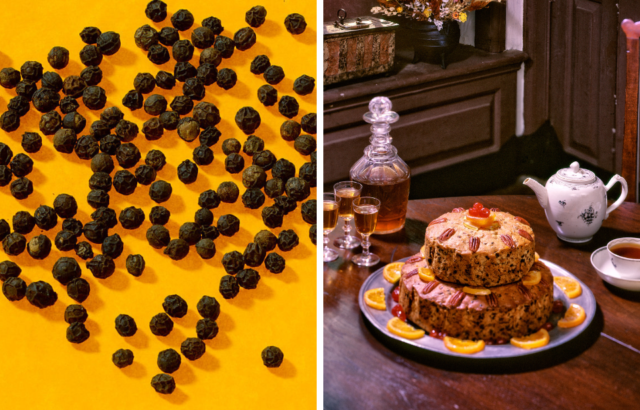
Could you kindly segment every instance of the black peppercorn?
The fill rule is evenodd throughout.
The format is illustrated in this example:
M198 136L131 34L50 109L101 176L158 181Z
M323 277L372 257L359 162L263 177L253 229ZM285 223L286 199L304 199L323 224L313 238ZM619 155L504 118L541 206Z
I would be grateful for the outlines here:
M145 163L153 168L154 170L159 171L163 168L166 163L166 158L164 154L160 151L156 150L152 150L147 153L145 160Z
M176 294L166 297L162 305L164 310L169 316L174 317L180 318L184 317L187 313L188 307L187 302L183 298Z
M157 225L165 225L169 220L171 215L169 210L162 206L154 206L151 210L149 217L152 224Z
M214 219L214 215L213 214L209 209L205 208L200 208L195 214L195 219L194 217L195 222L199 227L204 226L208 226L212 225Z
M165 46L171 46L180 39L178 30L172 27L165 27L160 30L158 35L158 39L161 44Z
M228 90L234 87L237 81L237 77L236 72L229 68L223 68L218 72L217 81L217 85L226 90Z
M62 126L65 128L71 129L78 134L85 128L86 124L86 119L81 115L75 111L66 114L63 120Z
M35 82L39 81L42 77L43 73L43 66L39 62L33 61L26 61L21 67L20 71L23 79Z
M131 365L134 359L134 355L132 351L128 349L118 349L112 356L112 361L117 368L123 368Z
M18 177L22 177L27 175L32 172L33 168L33 161L30 157L22 153L20 153L13 157L10 163L10 167L13 174Z
M223 152L225 155L229 155L232 153L239 153L241 149L241 145L239 141L234 138L230 138L223 141L222 148Z
M218 238L219 236L219 232L215 226L202 226L201 229L203 239L209 239L214 240Z
M165 249L164 253L174 260L180 260L184 258L188 255L189 251L189 244L185 241L181 239L172 239L169 243Z
M65 310L64 317L65 322L69 324L76 323L83 323L88 319L88 314L86 310L82 305L77 304L73 304L68 306Z
M207 127L201 131L199 138L200 143L204 146L210 147L218 142L221 135L220 131L215 127Z
M197 70L197 76L196 74L197 79L201 81L206 87L216 82L218 73L217 68L213 65L208 63L204 63L199 66Z
M12 223L14 231L22 234L26 234L30 233L33 229L35 225L35 219L29 212L25 211L19 211L13 216Z
M229 58L233 55L236 45L233 39L220 35L216 38L214 47L219 51L222 58Z
M304 115L301 120L301 125L303 130L308 133L312 134L316 134L317 125L316 122L316 114L314 113L311 113Z
M220 313L220 305L214 297L204 295L199 301L197 305L197 309L200 314L203 318L207 318L213 321L217 319Z
M290 251L299 244L299 239L297 234L292 230L284 230L279 233L278 239L278 246L281 251Z
M56 226L57 222L57 217L56 213L54 209L50 207L45 205L40 205L34 213L34 216L36 223L40 229L49 230Z
M200 49L205 49L214 45L215 35L212 30L207 27L203 26L197 28L193 30L191 37L194 46Z
M145 9L145 15L150 19L155 22L160 22L164 20L167 16L167 7L166 3L160 0L153 0L148 3Z
M193 160L196 164L200 166L209 165L214 161L214 155L212 150L206 146L201 145L201 146L195 148L193 152Z
M175 77L171 73L164 71L159 71L156 76L155 79L157 86L164 89L170 90L176 85L176 81Z
M93 243L100 244L102 243L108 234L108 230L107 226L103 223L99 221L92 221L85 224L83 229L83 233L86 239Z
M258 90L258 98L261 103L266 106L273 106L277 102L278 98L278 94L276 89L270 85L262 85Z
M296 169L294 164L287 160L283 158L277 160L273 167L272 172L272 176L275 178L279 178L285 182L289 180L290 178L294 177L296 173Z
M119 235L117 233L106 237L102 244L102 254L109 256L114 259L118 258L122 254L124 246L123 242Z
M245 264L243 256L240 252L236 251L232 251L224 255L222 260L222 264L226 272L230 274L234 275L244 269Z
M186 242L190 245L195 245L201 238L200 226L195 223L188 222L182 225L179 230L179 238Z
M76 255L85 260L90 259L94 257L93 251L90 244L85 241L78 243L75 248L76 254Z
M90 333L85 327L84 323L73 323L67 328L66 335L67 340L72 343L77 344L83 343L85 341L90 337Z
M137 277L141 276L145 268L145 261L142 255L129 255L126 260L126 268L129 274L133 276Z
M51 242L47 236L43 235L39 235L34 237L28 242L27 247L28 252L31 257L37 260L41 260L47 257L50 253L52 246Z
M271 65L269 58L265 55L257 55L254 59L251 64L250 69L251 72L256 75L263 74Z
M65 96L60 102L60 109L63 114L67 114L71 112L76 111L80 106L76 99L77 98L75 98L71 96Z
M6 132L10 132L14 131L18 129L20 125L20 117L18 113L14 111L10 110L3 113L0 117L0 128Z
M268 207L264 207L262 211L262 218L265 225L270 228L274 228L281 227L283 222L283 211L279 208L275 206Z
M254 242L267 252L272 250L276 248L277 242L277 238L274 234L267 230L261 230L256 234L254 238Z
M181 345L181 351L184 356L188 359L192 361L198 359L204 355L206 349L206 345L198 338L187 338Z
M68 96L75 98L77 98L83 95L83 93L87 87L86 81L82 78L78 76L70 76L64 79L63 86L63 93Z
M151 381L151 385L157 393L166 394L170 394L174 391L176 386L173 377L167 374L162 373L153 377Z
M215 338L219 331L218 326L216 322L208 318L205 318L198 321L196 327L196 332L199 339L203 340L207 340Z
M33 193L33 185L31 181L26 177L22 177L17 179L11 183L10 188L11 193L14 198L21 200L26 198Z
M249 27L245 27L237 31L234 35L234 40L235 46L238 50L243 51L247 50L253 46L256 42L256 35L253 29Z
M261 125L261 119L259 113L251 107L243 107L236 113L235 120L236 124L245 134L249 135L254 133L256 129Z
M71 232L74 236L78 237L82 235L83 227L83 226L82 222L74 218L68 218L63 221L62 225L62 229Z
M165 313L159 313L152 318L150 322L150 329L153 334L157 336L168 336L173 329L174 324L170 317Z
M136 229L141 226L145 219L145 215L142 209L131 206L122 210L119 216L119 221L124 229Z
M142 94L134 90L131 90L123 97L122 104L126 107L133 111L134 111L143 107L144 98Z
M172 46L172 50L173 58L178 62L186 62L192 59L194 51L194 46L189 40L183 39L185 40L179 40L175 42ZM176 69L176 78L178 78L177 71Z
M166 111L159 116L159 122L162 128L166 130L176 130L180 121L180 117L178 113L174 111ZM154 118L150 119L153 120Z
M206 27L212 30L215 35L219 35L224 29L222 25L221 20L215 17L208 17L202 21L202 26Z
M268 346L262 351L261 355L263 362L264 366L271 368L275 368L280 367L283 361L284 357L283 353L278 347L272 346Z
M166 110L168 103L164 96L155 94L146 99L144 105L144 109L147 114L154 116L158 116Z
M176 96L172 101L170 106L172 110L181 115L185 115L189 113L193 108L194 104L191 98L184 95Z
M184 9L180 9L173 14L171 18L171 23L176 29L180 31L184 31L188 30L192 26L194 22L194 18L191 12Z
M2 165L0 165L0 186L5 186L9 184L10 183L13 176L11 169L6 166Z
M16 87L21 80L21 75L19 71L13 68L9 67L4 67L0 72L0 85L7 89L11 89Z
M100 35L97 40L97 45L99 52L105 55L109 56L115 54L119 50L121 46L120 35L117 33L111 31L109 32L105 32Z
M297 101L294 97L288 96L284 96L280 99L279 106L279 112L284 116L288 118L292 118L298 115L299 105Z
M258 272L252 269L244 269L236 276L238 284L242 287L246 289L256 289L260 279Z
M126 169L134 166L138 163L141 158L140 152L134 144L130 143L125 143L120 145L117 150L116 154L116 158L120 166Z
M234 276L228 275L224 275L221 279L219 290L224 299L232 299L236 297L239 292L239 288L237 280Z
M247 188L257 188L259 189L265 186L267 176L263 168L259 166L255 165L251 165L243 172L242 179L243 185Z
M103 109L105 105L107 100L107 96L105 90L98 86L88 86L83 92L83 102L86 107L92 110L98 110Z
M117 225L118 221L116 213L113 209L105 207L101 207L95 210L91 215L92 220L101 222L109 229L113 228Z
M265 200L265 196L260 189L256 188L253 188L246 190L242 197L242 201L245 207L251 209L258 209L264 204Z
M280 83L284 79L285 75L284 70L279 66L275 65L271 65L265 70L264 74L264 78L267 83L273 85Z
M40 88L33 94L32 99L33 104L36 109L42 113L45 113L55 109L59 104L60 99L60 95L55 91L51 89L47 88Z
M41 136L37 133L33 132L26 132L22 137L21 145L25 151L25 152L32 153L38 152L42 146L42 140Z
M310 194L310 187L309 183L305 180L300 178L295 177L288 180L285 185L285 189L287 196L299 202L305 200Z
M149 73L138 73L134 79L134 89L142 94L148 94L152 92L155 88L156 84L155 78Z
M69 231L63 230L58 232L55 238L54 242L57 248L61 251L69 251L74 249L77 241L76 235Z
M27 287L26 283L21 278L9 277L2 285L2 291L6 298L10 301L17 301L21 300L25 297L26 293Z
M302 95L307 95L312 93L315 87L315 79L307 75L302 75L295 80L294 85L294 90L297 94Z
M277 253L270 253L265 260L265 267L272 273L276 274L280 273L284 270L285 266L285 259Z
M85 279L81 278L77 278L69 282L67 286L67 293L69 297L76 301L80 303L84 302L88 297L90 293L90 285Z
M10 232L10 227L7 221L3 219L0 219L0 240L3 240Z
M117 136L124 142L130 142L136 138L139 131L137 124L124 119L120 119L115 127L115 131Z
M114 168L114 164L112 158L108 154L104 153L97 153L91 160L91 170L94 172L103 172L108 174L112 172ZM118 150L120 147L118 145ZM55 134L58 135L58 133Z
M307 162L300 167L299 173L299 177L305 180L309 183L310 187L316 187L317 183L316 178L317 167L315 163Z
M86 27L81 31L80 36L83 42L87 44L94 44L96 43L98 38L101 34L101 32L98 28L94 27Z
M58 216L62 218L69 218L73 217L76 213L78 208L77 203L74 197L70 195L66 194L60 194L55 198L54 203L54 209Z
M124 116L122 112L119 108L114 106L106 109L100 114L100 122L94 127L95 121L92 125L93 133L95 137L98 132L99 133L98 137L101 138L109 134L109 130L115 128L123 120ZM107 130L104 130L103 126L106 127ZM105 131L97 131L101 129Z
M53 289L51 285L46 282L42 281L38 281L30 284L27 288L26 292L26 296L28 300L32 305L37 307L41 309L51 306L57 301L58 297L57 293Z
M152 183L149 190L149 195L152 200L157 203L162 203L167 201L171 196L172 192L172 188L171 184L163 180L159 180Z
M297 208L297 203L294 199L284 196L280 196L273 199L275 203L274 206L280 209L285 216L290 212L291 212Z
M18 277L22 271L20 267L16 263L7 260L0 263L0 281L4 282L11 277Z
M225 236L232 236L239 231L240 227L240 220L236 216L229 214L219 217L217 224L217 228L220 233Z
M99 145L95 138L90 135L84 135L77 140L75 150L77 156L81 159L86 160L90 159L94 156L99 153Z
M115 327L117 331L121 336L125 337L129 337L134 336L137 331L137 326L135 320L131 316L124 314L120 314L115 320Z
M149 245L156 249L160 249L166 247L171 241L169 232L164 226L160 225L153 225L146 231L146 237Z
M94 86L97 85L101 82L103 77L103 73L99 66L89 66L81 71L80 77L90 86Z
M155 44L149 48L149 50L147 54L147 58L153 63L159 65L165 64L169 61L171 57L167 48L160 44Z
M99 50L97 46L93 45L86 45L80 52L80 58L82 63L86 66L99 66L102 61L103 57L102 53Z
M150 141L157 140L162 137L163 133L164 133L164 129L159 118L154 117L144 122L143 126L142 131L146 139Z
M63 89L63 81L61 77L58 73L54 72L45 72L41 80L42 88L46 88L58 93Z
M32 97L35 93L37 89L36 83L29 80L25 80L18 83L16 87L16 94L24 97L31 101Z
M262 264L266 255L266 250L264 249L258 244L252 242L248 244L244 252L243 257L245 264L251 267L256 267Z
M181 364L181 357L179 353L173 349L167 349L158 353L157 364L161 371L168 373L172 373L178 370Z
M198 205L203 208L211 209L216 208L219 206L221 199L217 192L213 190L208 190L201 193L198 200Z
M304 134L295 139L294 147L297 151L303 155L308 155L312 152L316 150L316 142L313 137L309 135Z
M143 185L149 185L156 179L156 174L155 170L151 167L147 165L140 165L135 172L135 177L138 182Z
M213 104L209 102L199 102L193 109L193 118L197 121L201 128L215 127L221 120L220 115L219 109Z
M68 129L59 129L55 134L53 140L54 148L59 152L68 154L73 152L77 141L77 135L74 130Z
M215 68L219 66L221 62L222 58L220 51L214 48L206 48L201 52L199 60L200 66L205 66L205 65L209 66L208 70L211 70L211 67ZM216 72L216 78L217 76L217 70Z
M153 28L147 24L137 29L134 35L134 39L136 46L140 48L145 51L148 51L149 47L150 47L158 43L158 32Z
M110 256L104 255L96 255L91 261L87 262L86 267L90 270L94 277L101 279L106 279L112 275L115 271L115 264L113 260Z
M199 101L203 99L206 91L204 82L199 78L187 78L183 86L183 93L187 96L194 100Z
M238 154L234 153L230 153L225 160L225 168L229 173L233 174L241 172L244 167L244 158Z
M216 252L216 248L213 240L208 238L200 239L196 244L196 250L199 255L202 259L210 259L214 256Z
M253 165L256 165L260 167L265 171L272 169L277 159L273 153L269 150L265 150L258 153L253 156Z
M13 111L20 117L25 116L30 109L30 103L29 99L23 96L18 95L10 100L7 107L9 111Z
M245 17L245 21L252 27L256 28L261 26L265 21L267 13L266 9L262 6L258 5L253 7L248 11L246 12Z
M179 180L185 184L190 184L196 181L198 174L198 169L197 165L189 160L185 160L177 168Z
M264 141L260 138L254 135L250 135L245 142L243 148L243 152L248 155L251 156L263 150L264 148Z

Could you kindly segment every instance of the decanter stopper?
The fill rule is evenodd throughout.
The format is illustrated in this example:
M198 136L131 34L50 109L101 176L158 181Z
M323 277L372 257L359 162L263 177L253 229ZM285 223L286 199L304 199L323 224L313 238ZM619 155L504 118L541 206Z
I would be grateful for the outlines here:
M368 123L372 124L371 128L372 136L369 138L376 151L386 150L382 146L391 145L392 139L389 133L391 129L390 124L397 122L400 116L395 112L391 111L392 107L392 104L389 98L380 96L372 99L369 104L369 111L363 115L363 119Z

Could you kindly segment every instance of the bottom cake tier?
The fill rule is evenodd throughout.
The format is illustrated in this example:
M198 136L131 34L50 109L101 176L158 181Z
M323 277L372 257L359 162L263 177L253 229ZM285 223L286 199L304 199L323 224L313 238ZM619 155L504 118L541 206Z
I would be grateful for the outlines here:
M427 262L418 254L404 264L399 285L400 289L399 300L408 320L429 332L433 329L455 338L478 340L496 340L524 336L537 331L548 319L551 314L553 299L553 277L549 269L542 262L536 262L530 271L540 271L541 277L538 283L528 286L519 281L514 283L488 288L492 293L488 295L473 295L463 291L464 286L438 280L424 282L417 273L419 268L427 268Z

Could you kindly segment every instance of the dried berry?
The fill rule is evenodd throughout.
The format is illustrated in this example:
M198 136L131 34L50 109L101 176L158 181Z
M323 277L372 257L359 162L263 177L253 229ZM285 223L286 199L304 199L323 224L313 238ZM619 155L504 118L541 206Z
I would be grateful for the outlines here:
M178 179L185 184L190 184L196 181L198 174L198 169L197 165L189 160L185 160L177 167L178 173Z
M164 71L159 71L155 78L156 83L158 87L168 90L171 90L176 84L176 78L171 73Z
M39 62L33 61L26 61L21 67L20 72L23 79L35 82L39 81L42 77L43 73L43 66Z
M24 97L30 100L37 90L37 87L35 82L27 80L23 80L17 84L16 89L16 94Z
M59 104L60 99L60 95L56 91L46 88L40 88L33 94L32 99L33 104L36 109L42 113L45 113L54 110Z
M97 45L98 49L103 55L107 55L109 56L115 54L119 50L121 46L120 35L117 33L111 31L103 33L98 37L97 41Z
M63 86L63 93L68 96L75 98L82 96L84 91L87 87L86 81L82 78L78 76L70 76L64 79Z
M242 179L243 185L247 188L257 188L259 189L265 186L267 176L263 168L257 165L251 165L243 172Z
M93 86L97 85L101 82L103 77L103 73L100 67L96 66L88 66L81 71L80 77L86 82L88 86Z
M204 295L200 300L197 305L197 309L200 314L203 318L207 318L213 321L217 319L220 313L220 305L214 297Z
M103 57L102 53L99 50L97 46L93 45L86 45L80 52L80 58L82 63L86 66L99 66L102 61Z
M219 18L213 17L208 17L202 21L202 26L206 27L212 30L215 35L219 35L224 29L221 22Z
M126 169L134 166L138 163L141 158L140 152L134 144L130 143L126 143L119 146L116 153L116 158L120 166Z
M233 54L236 46L234 41L230 38L223 36L219 35L215 41L214 47L219 51L222 58L230 58Z
M217 335L219 330L216 322L208 318L205 318L198 321L196 327L196 331L198 338L202 340L206 340L213 339Z
M240 252L236 251L232 251L225 254L222 259L222 264L226 272L230 274L234 275L244 269L245 264L243 256Z
M272 178L266 182L265 187L265 194L271 198L275 198L282 195L285 189L285 184L283 180L279 178Z
M69 231L63 230L58 232L56 236L54 241L56 248L62 251L69 251L74 249L77 241L76 235Z
M50 207L45 205L40 205L34 213L34 216L36 223L40 229L49 230L56 226L57 222L57 217L56 213L54 209Z
M85 224L83 229L83 233L85 237L91 242L98 244L102 243L108 234L108 230L107 226L103 223L99 221L92 221Z
M258 244L252 242L248 244L244 252L243 257L245 264L251 267L256 267L261 265L266 255L266 250L264 249Z
M224 299L232 299L236 297L239 292L239 288L237 280L234 276L228 275L224 275L221 279L219 290Z
M149 96L144 103L144 109L146 113L153 116L157 116L166 111L167 105L168 105L167 101L164 96L156 94Z
M117 225L118 221L116 213L113 209L105 207L101 207L94 211L91 215L92 220L101 222L109 229L113 228Z
M312 93L315 87L315 79L307 75L302 75L295 80L294 85L294 91L299 95L307 95Z
M65 322L69 324L76 323L83 323L88 319L88 314L86 310L82 305L77 304L73 304L68 306L65 310L64 317Z
M31 173L33 169L33 161L30 157L22 153L20 153L13 157L10 163L10 167L13 174L18 177L22 177L27 175Z
M203 99L206 91L204 82L199 78L187 78L183 86L183 91L184 95L189 97L194 100L199 101Z
M63 221L62 225L62 229L70 232L76 237L78 237L82 235L83 230L83 226L82 222L74 218L68 218Z
M169 316L165 313L159 313L152 318L150 322L150 329L153 334L157 336L166 336L170 334L174 327L174 323Z
M283 361L284 357L283 353L278 347L272 346L268 346L262 351L261 355L263 362L264 366L271 368L275 368L280 367Z
M122 210L119 216L119 221L124 229L136 229L141 226L145 219L145 215L142 209L131 206Z
M129 274L133 276L137 277L141 276L145 268L145 261L142 255L129 255L126 260L126 268Z
M202 237L204 239L209 239L214 240L219 237L219 232L216 227L212 226L203 226L201 227Z
M0 72L0 85L7 89L11 89L16 87L21 80L21 75L19 71L13 68L9 67L4 67Z
M171 57L167 48L160 44L156 44L151 46L147 54L147 58L153 63L159 65L165 64L169 61Z
M267 230L261 230L256 234L254 238L254 242L260 246L266 252L274 250L277 244L277 238L274 234Z
M238 284L242 287L246 289L256 289L260 279L258 272L252 269L244 269L236 276Z
M228 90L234 87L237 81L237 77L236 72L229 68L223 68L218 72L217 81L217 85L226 90Z
M16 113L20 118L27 114L30 109L30 101L26 97L18 95L10 100L7 106L8 110Z
M67 114L64 116L62 124L63 128L72 129L77 134L81 132L85 128L86 124L86 119L81 115L75 111Z
M153 377L151 381L151 385L157 393L166 394L170 394L174 391L176 386L173 377L167 374L162 373Z
M276 274L280 273L284 270L285 266L285 259L277 253L270 253L265 260L265 267L272 273Z
M283 222L283 213L281 209L274 206L264 207L262 211L262 218L265 225L270 228L274 228L281 227Z
M199 102L193 109L193 118L197 121L201 128L215 127L221 120L220 115L219 109L213 104L209 102Z
M134 111L143 107L144 98L142 94L134 90L131 90L123 97L122 104L126 107L133 111Z
M62 124L62 120L59 114L55 111L52 111L43 115L39 123L39 128L41 132L45 135L52 135L61 128ZM2 121L2 126L4 130L4 116L0 121Z
M7 260L0 263L0 281L4 282L11 277L18 277L22 271L20 267L16 263Z
M138 73L134 79L133 85L135 90L142 94L148 94L152 92L155 88L156 84L155 78L149 73Z
M262 6L258 5L253 7L248 11L246 12L245 16L245 20L250 26L255 28L259 27L264 24L267 13L266 9Z
M316 114L314 113L310 113L305 115L304 115L301 120L301 125L303 130L308 133L312 134L316 134L316 130L317 126L316 121Z
M114 168L114 164L111 156L105 153L97 153L91 160L91 170L95 173L99 172L103 172L108 174L112 172ZM118 150L121 148L118 146ZM58 134L56 132L56 137ZM55 142L55 136L54 139Z
M208 190L201 193L199 197L198 204L200 207L210 209L216 208L219 206L221 199L217 192L213 190Z
M12 223L14 231L22 234L26 234L30 233L33 229L35 225L35 218L30 214L26 211L18 211L13 217Z
M80 36L83 42L87 44L94 44L96 43L98 38L101 34L101 32L98 28L94 27L86 27L81 31Z
M172 373L178 370L181 364L181 357L179 353L173 349L167 349L158 353L157 364L161 371L168 373Z
M288 180L285 185L285 189L287 196L299 202L304 200L309 197L310 193L310 187L309 183L305 180L300 178L295 177Z
M244 159L241 155L234 153L230 153L225 160L225 167L226 171L232 174L241 172L244 167Z
M201 81L203 85L208 86L214 83L216 83L217 79L218 72L216 67L212 64L204 63L199 66L197 70L197 76L196 74L197 79Z
M195 245L201 238L200 226L195 223L187 222L182 225L179 230L179 238L186 242L190 245Z
M215 35L212 30L207 27L203 26L197 28L193 30L191 37L194 46L200 49L205 49L214 45Z
M283 115L288 118L292 118L298 115L299 105L297 101L294 97L288 96L284 96L280 99L279 106L279 112Z
M2 285L2 291L6 298L10 301L17 301L21 300L25 297L26 293L27 287L26 283L21 278L9 277Z
M183 39L175 42L172 46L172 50L173 58L178 62L186 62L192 59L194 51L194 46L189 40ZM177 71L176 69L176 78L178 78Z
M263 76L265 80L268 84L275 85L279 83L284 79L285 75L284 71L281 66L274 65L270 65L265 71Z
M57 293L53 289L51 285L46 282L42 281L38 281L30 284L27 288L26 292L26 296L28 300L32 305L37 307L41 309L51 306L57 301L58 297Z
M150 141L160 139L164 133L164 129L159 118L153 117L145 122L143 125L142 131L146 139Z
M67 293L69 297L76 301L80 303L84 302L88 297L90 293L90 284L86 280L81 278L77 278L68 283L67 288Z
M285 182L289 180L290 178L294 177L296 173L296 169L294 164L287 160L283 158L277 160L273 167L272 172L272 176L275 178L279 178Z
M154 206L151 210L150 215L149 213L149 218L152 224L157 225L165 225L169 220L171 215L169 210L162 206Z
M90 160L94 156L98 154L100 148L98 143L95 138L90 135L84 135L77 140L75 148L76 155L81 159L86 160Z
M235 46L238 50L243 51L247 50L253 46L256 42L256 35L253 29L249 27L245 27L237 31L234 35L234 40Z
M297 151L303 155L308 155L316 150L316 142L313 137L309 135L304 134L295 139L294 147Z
M55 134L53 140L54 148L59 152L68 154L72 153L75 147L77 140L77 135L74 130L68 129L59 129Z
M196 244L196 250L199 255L202 259L210 259L214 256L216 252L216 248L213 240L208 238L200 239Z
M290 251L299 244L299 239L297 234L292 230L284 230L279 233L278 239L278 246L281 251Z
M187 313L188 307L187 302L183 298L178 295L174 294L166 297L162 305L164 310L169 316L174 317L180 318L184 317Z
M63 89L63 81L61 77L58 73L54 72L45 72L41 80L42 88L46 88L58 93Z
M266 106L273 106L277 102L278 98L278 94L276 89L270 85L262 85L258 90L258 98L261 103Z
M255 132L255 130L259 127L261 123L261 119L259 114L256 110L251 107L243 107L236 113L235 120L236 124L245 134L249 135Z
M112 361L117 368L123 368L131 365L134 359L134 355L132 351L128 349L118 349L112 356Z
M277 160L274 154L269 150L265 150L258 153L253 156L253 165L256 165L260 167L265 171L272 169L275 164L276 160Z
M108 193L102 190L96 189L92 189L87 196L87 201L89 205L96 209L102 207L108 207L110 200Z
M161 249L167 246L171 241L169 232L164 226L160 225L153 225L146 231L146 237L149 245L156 249Z
M158 172L163 168L166 163L166 158L164 154L160 151L156 150L152 150L147 153L145 160L145 163L151 167Z
M150 47L158 43L158 32L153 28L149 25L144 25L136 30L134 37L135 45L145 51L148 51Z
M124 246L123 242L120 236L116 233L106 237L102 244L102 253L109 256L114 259L118 258L122 254Z
M188 255L189 251L189 244L185 241L181 239L172 239L169 243L165 249L164 253L174 260L180 260L184 258Z
M193 108L194 104L192 99L187 96L184 95L180 96L175 96L170 105L171 109L180 115L185 115L189 113Z
M200 146L195 148L193 152L193 160L197 165L202 166L209 165L213 162L214 158L214 153L208 146Z
M161 29L158 35L158 39L161 44L165 46L171 46L180 39L179 32L178 30L172 27L165 27Z
M187 338L181 345L181 351L184 356L188 359L192 361L198 359L204 355L206 349L206 345L198 338Z
M224 154L226 155L230 155L232 153L239 153L241 149L241 145L239 141L238 140L234 138L230 138L225 140L222 145L222 149Z
M202 208L195 212L195 222L199 227L212 225L214 219L214 215L213 214L209 209L205 208Z
M200 144L204 146L210 147L218 142L221 135L220 131L215 127L208 127L201 131L199 138Z
M11 182L10 189L12 196L17 199L21 200L26 198L33 193L33 184L27 177L23 177Z
M67 340L72 343L78 344L82 343L87 340L90 336L90 332L85 327L84 323L73 323L67 328L66 335Z
M135 172L135 177L138 182L143 185L149 185L156 179L156 174L155 170L151 167L147 165L140 165Z
M242 201L245 207L251 209L257 209L261 207L264 203L266 198L260 189L256 188L253 188L246 190L242 197Z
M7 221L3 219L0 219L0 240L3 240L10 232L10 227Z
M130 142L136 138L139 131L137 124L134 123L127 120L122 119L118 121L118 122L115 128L116 135L124 142Z
M176 130L180 121L180 117L178 113L173 111L166 111L160 115L159 118L160 125L166 130Z
M65 96L60 102L60 109L63 114L67 114L71 112L76 111L80 106L76 99L77 98L75 98L71 96Z
M307 181L311 187L316 187L317 183L316 178L317 169L317 165L311 162L307 162L300 168L299 173L299 177Z
M173 14L171 18L171 22L174 27L179 30L182 31L188 30L192 26L194 22L194 18L191 12L184 9L180 9Z
M163 21L167 16L167 7L166 3L160 0L153 0L148 3L145 9L145 15L151 20L157 23Z
M91 261L87 262L86 267L90 270L94 277L101 279L106 279L112 275L115 271L115 264L113 260L110 256L104 255L96 255Z
M13 176L11 169L6 166L2 165L0 165L0 186L5 186L9 184L10 183Z
M293 211L297 208L297 202L293 199L286 196L281 196L274 198L274 206L280 209L284 215L286 215Z
M239 190L237 186L234 182L229 181L225 181L220 184L217 191L221 201L227 203L235 203L239 196Z
M135 320L131 316L124 314L120 314L115 320L115 327L117 331L121 336L126 337L130 337L134 335L137 331L137 326Z
M92 110L98 110L103 109L105 105L107 100L107 96L105 90L98 86L88 86L83 92L83 102L86 107Z
M240 220L236 216L229 214L219 217L217 224L217 228L220 233L225 236L232 236L239 231L240 227Z

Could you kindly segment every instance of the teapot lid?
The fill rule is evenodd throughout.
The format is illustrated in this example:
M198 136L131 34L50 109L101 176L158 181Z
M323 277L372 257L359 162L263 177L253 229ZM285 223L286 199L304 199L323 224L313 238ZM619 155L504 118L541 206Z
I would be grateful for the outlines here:
M594 182L596 180L596 176L592 171L580 168L578 161L574 161L569 168L565 168L558 171L557 174L558 178L564 181L577 184L585 184Z

